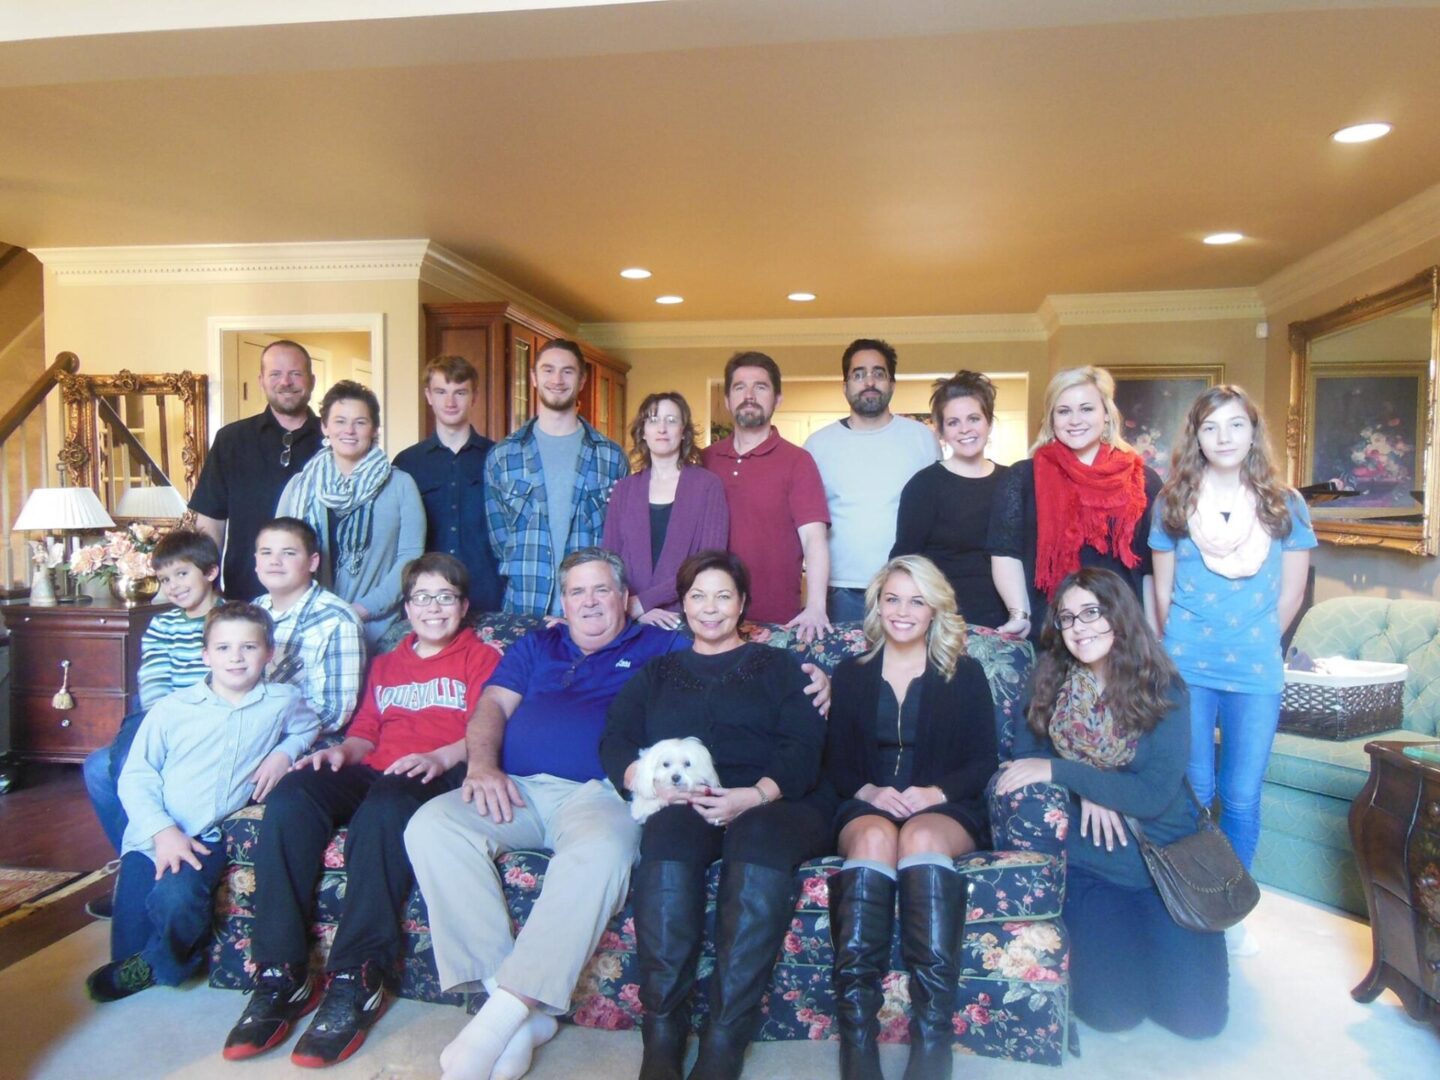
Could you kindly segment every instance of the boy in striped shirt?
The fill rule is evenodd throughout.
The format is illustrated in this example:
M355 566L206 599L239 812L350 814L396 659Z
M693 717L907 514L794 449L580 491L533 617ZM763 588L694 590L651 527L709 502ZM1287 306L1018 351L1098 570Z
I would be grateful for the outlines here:
M138 675L139 707L126 716L113 743L89 755L83 767L85 785L102 828L115 849L119 851L127 819L118 795L118 779L143 716L156 702L175 691L199 682L209 673L202 659L205 618L219 601L216 588L220 556L213 539L195 530L178 529L161 538L151 555L151 562L164 596L174 607L154 617L141 639L141 662ZM87 910L101 918L109 917L110 897L88 903Z

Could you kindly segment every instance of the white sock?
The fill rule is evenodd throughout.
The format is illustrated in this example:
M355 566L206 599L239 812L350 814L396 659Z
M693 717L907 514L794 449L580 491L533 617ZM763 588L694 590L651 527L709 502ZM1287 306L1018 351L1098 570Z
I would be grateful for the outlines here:
M441 1053L443 1080L489 1080L497 1060L515 1034L525 1026L530 1014L529 1007L516 996L502 989L497 989L455 1039Z
M1228 955L1242 958L1256 955L1260 950L1259 942L1244 923L1240 922L1224 931Z
M555 1036L559 1025L554 1017L538 1010L532 1010L529 1020L520 1027L497 1059L491 1075L491 1080L520 1080L530 1069L534 1050Z

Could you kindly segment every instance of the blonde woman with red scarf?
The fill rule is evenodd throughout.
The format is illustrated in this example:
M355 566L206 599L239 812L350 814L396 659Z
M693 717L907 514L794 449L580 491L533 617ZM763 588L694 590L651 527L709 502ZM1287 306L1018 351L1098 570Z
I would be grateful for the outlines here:
M1058 586L1066 576L1084 567L1108 568L1126 581L1153 620L1154 605L1149 544L1151 509L1162 482L1121 435L1122 419L1114 401L1114 379L1106 369L1087 366L1059 371L1047 385L1042 422L1029 460L1016 463L1002 480L994 498L989 535L992 577L1009 617L998 630L1037 639Z
M1222 827L1245 866L1252 864L1260 833L1261 786L1277 725L1284 681L1280 637L1300 609L1311 553L1317 542L1304 501L1277 476L1261 415L1239 386L1221 385L1203 392L1192 405L1174 451L1172 470L1156 504L1150 542L1153 552L1157 618L1164 645L1190 689L1191 748L1188 775L1198 798L1208 806L1219 789ZM1242 925L1227 932L1227 942L1238 956L1254 953L1257 945ZM1221 737L1217 786L1215 734L1218 723Z

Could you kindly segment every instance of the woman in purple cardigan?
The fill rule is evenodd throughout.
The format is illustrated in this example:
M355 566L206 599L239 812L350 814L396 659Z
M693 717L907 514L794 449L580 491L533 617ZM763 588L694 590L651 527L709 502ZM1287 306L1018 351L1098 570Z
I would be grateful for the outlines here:
M680 564L700 550L727 549L729 517L723 486L718 477L701 466L691 411L681 394L671 391L646 396L629 430L637 472L619 481L611 493L601 545L622 557L631 595L629 614L640 621L670 629L680 626L681 616L675 581Z

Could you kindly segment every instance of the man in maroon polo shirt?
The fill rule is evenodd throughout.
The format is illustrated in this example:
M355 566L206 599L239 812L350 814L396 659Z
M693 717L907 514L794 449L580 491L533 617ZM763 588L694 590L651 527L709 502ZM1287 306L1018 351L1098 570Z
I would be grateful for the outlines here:
M773 358L758 352L741 352L729 359L725 369L726 401L735 423L732 435L704 449L702 462L723 481L730 511L730 550L742 558L750 572L752 592L746 614L750 620L779 623L796 630L805 643L830 629L825 607L829 572L828 528L830 520L825 490L816 464L807 452L782 438L770 423L781 396L781 374ZM802 562L806 583L806 602L801 604Z

